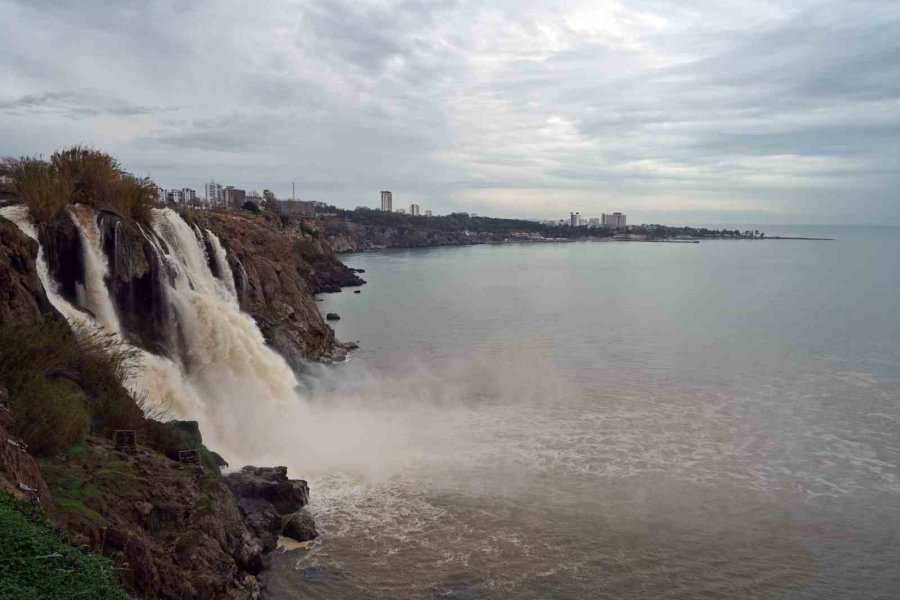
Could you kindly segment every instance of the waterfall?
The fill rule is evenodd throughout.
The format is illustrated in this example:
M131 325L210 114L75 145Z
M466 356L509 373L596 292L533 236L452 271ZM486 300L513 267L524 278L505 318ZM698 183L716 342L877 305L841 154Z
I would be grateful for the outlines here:
M168 208L155 211L154 231L166 242L175 271L174 285L168 287L169 302L173 305L184 342L184 367L191 380L210 400L209 418L225 428L227 420L229 434L240 433L232 430L240 425L239 421L218 418L223 411L248 411L260 403L275 404L295 403L297 382L293 372L281 356L268 347L254 320L239 309L233 287L229 288L213 275L205 258L203 243L188 224L176 213Z
M77 205L70 212L83 240L85 277L84 287L78 290L78 301L81 307L72 304L60 295L57 286L50 276L48 265L34 225L30 219L27 207L19 205L0 208L0 214L14 223L26 235L38 243L37 272L49 301L71 325L90 331L113 335L121 333L120 325L104 279L108 276L108 263L100 247L100 238L95 212L90 207ZM184 417L194 413L202 403L197 393L191 386L180 367L168 358L158 356L139 348L134 348L138 358L136 367L127 377L126 386L137 396L146 398L155 410L169 416ZM93 316L81 309L91 310Z
M101 238L95 211L86 205L77 204L69 208L69 213L78 229L83 248L83 259L85 284L77 286L77 296L78 304L91 311L106 331L117 334L121 332L121 326L107 288L106 281L108 277L108 264L101 246Z
M216 262L217 267L223 281L231 295L237 300L237 292L233 275L227 259L226 253L218 237L208 229L204 230L209 240L214 252L213 258Z
M49 269L43 249L39 241L37 231L30 219L27 207L19 205L14 205L0 208L0 215L11 221L27 236L38 243L38 253L36 261L36 267L39 278L50 302L67 320L70 324L94 328L96 324L88 314L74 306L64 299L58 291L58 287L49 274Z
M258 457L267 450L268 440L257 435L248 435L244 429L264 409L269 419L278 414L280 406L305 414L306 406L297 391L298 381L285 360L268 346L254 320L239 308L235 284L225 248L212 232L193 227L171 209L155 209L152 231L140 230L171 276L161 278L179 344L178 350L170 348L171 359L138 349L140 363L128 377L127 385L151 408L170 417L199 420L207 443L240 458ZM78 288L77 305L71 304L59 295L49 274L43 248L39 247L37 269L50 301L71 323L125 338L108 286L109 266L102 247L96 212L89 206L73 206L69 211L83 242L84 285ZM4 207L0 213L14 222L27 235L38 242L36 231L24 206ZM212 250L210 258L218 268L221 278L214 276L207 259L204 235Z

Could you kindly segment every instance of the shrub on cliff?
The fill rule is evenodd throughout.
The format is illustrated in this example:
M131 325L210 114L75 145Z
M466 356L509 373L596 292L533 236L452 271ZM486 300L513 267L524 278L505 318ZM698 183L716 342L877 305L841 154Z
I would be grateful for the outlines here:
M34 157L10 158L4 159L0 168L0 174L11 180L13 192L28 207L35 222L44 222L52 218L71 203L83 203L99 208L111 210L125 218L149 225L156 199L155 185L147 178L139 178L125 171L115 158L100 151L82 146L76 146L53 153L49 162Z
M144 423L143 412L123 386L127 368L135 356L116 339L102 334L78 330L73 333L65 323L55 318L31 323L8 323L0 327L0 381L8 388L10 407L16 417L16 432L36 455L46 455L61 451L81 441L88 430L107 435L114 429L140 429Z
M5 158L0 165L0 174L8 178L11 183L12 190L22 203L28 206L32 217L39 222L49 220L69 204L74 192L74 183L67 175L60 173L56 166L36 158Z
M0 495L0 600L66 600L80 598L102 600L126 600L130 598L117 583L112 561L97 555L84 553L64 543L41 513L29 505L17 502L7 495Z

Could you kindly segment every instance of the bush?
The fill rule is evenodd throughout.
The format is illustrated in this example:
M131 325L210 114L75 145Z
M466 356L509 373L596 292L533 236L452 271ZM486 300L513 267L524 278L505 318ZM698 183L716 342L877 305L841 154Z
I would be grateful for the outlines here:
M0 600L66 600L80 598L87 598L99 600L126 600L130 598L117 583L112 561L97 555L84 553L64 543L41 513L29 505L17 502L5 494L0 496Z
M8 389L11 409L16 417L16 432L38 456L52 454L82 441L88 430L107 436L115 429L141 429L144 424L144 416L139 406L123 386L127 370L136 357L118 338L99 333L80 330L71 331L65 322L55 319L47 319L34 323L8 323L0 328L0 380Z
M98 208L110 210L125 218L149 225L152 218L152 210L156 202L156 188L149 178L138 178L124 171L116 159L100 151L82 146L77 146L53 153L49 162L36 158L4 159L0 168L0 173L12 182L13 191L29 209L32 217L38 224L52 218L69 204L82 203Z
M143 224L150 224L155 203L155 185L147 178L138 178L124 171L116 159L100 151L80 146L77 146L54 153L51 157L51 163L59 172L74 182L76 202L82 202L98 208L104 208L112 211L127 219L131 219Z
M6 158L0 167L0 173L11 181L12 190L21 201L28 206L32 218L39 222L50 220L70 203L75 189L71 178L59 172L56 167L37 158L22 158L18 159Z

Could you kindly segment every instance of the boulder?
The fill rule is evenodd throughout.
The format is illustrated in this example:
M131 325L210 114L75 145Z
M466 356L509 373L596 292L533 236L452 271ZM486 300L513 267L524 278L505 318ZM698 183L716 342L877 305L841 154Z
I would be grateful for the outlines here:
M281 534L298 541L303 542L312 540L318 537L315 522L311 515L305 510L301 510L287 517Z
M283 517L278 513L270 502L256 498L241 498L237 501L240 512L247 527L260 541L264 552L269 552L277 547L277 540L282 528Z
M239 472L229 474L224 478L227 484L238 498L248 498L264 500L272 504L275 510L281 515L295 512L308 504L309 490L306 481L300 480L288 480L287 475L287 470L285 466L267 467L244 466Z
M340 320L340 316L336 313L327 313L326 318L326 320L331 321L333 321Z

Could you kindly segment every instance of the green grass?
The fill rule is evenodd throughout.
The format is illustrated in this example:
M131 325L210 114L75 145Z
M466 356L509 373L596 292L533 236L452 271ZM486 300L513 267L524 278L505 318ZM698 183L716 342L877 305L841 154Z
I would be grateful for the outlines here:
M41 513L29 505L17 502L7 495L0 495L0 600L128 600L129 597L117 582L112 562L98 555L84 553L66 544L54 530Z

